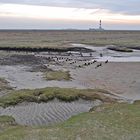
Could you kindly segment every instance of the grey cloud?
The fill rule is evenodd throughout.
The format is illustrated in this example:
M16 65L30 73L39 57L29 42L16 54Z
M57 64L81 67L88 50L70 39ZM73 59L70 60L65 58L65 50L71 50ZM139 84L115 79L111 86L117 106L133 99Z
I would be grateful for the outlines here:
M72 7L91 8L99 8L111 10L113 12L117 12L126 14L139 15L140 15L140 10L139 6L140 4L140 0L60 0L42 0L0 0L0 2L5 3L12 3L29 4L41 5L56 6Z
M24 18L14 18L0 17L0 29L71 29L69 28L77 29L81 29L96 28L98 27L98 23L96 22L92 22L86 21L88 22L75 21L65 20L67 21L57 20L39 20ZM103 27L106 29L115 29L132 30L138 30L140 29L139 25L127 24L123 24L113 23L103 22Z

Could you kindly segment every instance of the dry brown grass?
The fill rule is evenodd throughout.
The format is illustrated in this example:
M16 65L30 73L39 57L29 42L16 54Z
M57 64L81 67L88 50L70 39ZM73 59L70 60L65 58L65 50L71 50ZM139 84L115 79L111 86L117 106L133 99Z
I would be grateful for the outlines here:
M82 43L94 45L108 45L112 44L122 46L140 46L140 32L136 31L106 31L102 32L84 31L0 31L0 47L49 47L53 48L58 47L70 47L69 43Z

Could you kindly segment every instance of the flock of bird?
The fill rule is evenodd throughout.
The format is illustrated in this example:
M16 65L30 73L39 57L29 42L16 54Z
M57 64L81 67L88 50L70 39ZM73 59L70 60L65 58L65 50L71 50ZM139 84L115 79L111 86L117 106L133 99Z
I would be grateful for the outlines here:
M80 62L85 61L82 63L83 64L76 66L80 68L91 65L92 64L97 63L96 67L95 65L95 69L96 69L102 66L103 64L102 62L98 63L97 60L87 60L83 59L77 60L70 58L66 57L62 57L61 55L61 57L57 56L49 56L45 58L50 61L54 61L58 63L62 63L66 62L71 65L76 64L76 63L82 61ZM107 59L104 63L107 64L109 62ZM101 54L100 57L102 57ZM42 55L41 57L43 57Z

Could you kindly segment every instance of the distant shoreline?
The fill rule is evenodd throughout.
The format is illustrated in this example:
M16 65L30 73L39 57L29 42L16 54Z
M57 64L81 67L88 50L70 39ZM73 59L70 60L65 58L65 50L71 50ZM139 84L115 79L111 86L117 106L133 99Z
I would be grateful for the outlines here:
M112 30L101 30L103 31L97 30L83 29L0 29L0 31L82 31L95 32L122 32L120 31L125 32L140 32L140 30L114 30L116 29Z

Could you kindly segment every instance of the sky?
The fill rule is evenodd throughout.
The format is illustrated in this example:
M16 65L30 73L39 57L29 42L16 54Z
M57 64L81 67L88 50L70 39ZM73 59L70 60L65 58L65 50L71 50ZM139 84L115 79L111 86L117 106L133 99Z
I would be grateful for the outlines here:
M123 30L140 30L140 0L0 0L0 29L79 29L98 28L99 24L99 20L102 20L102 27L106 29Z

